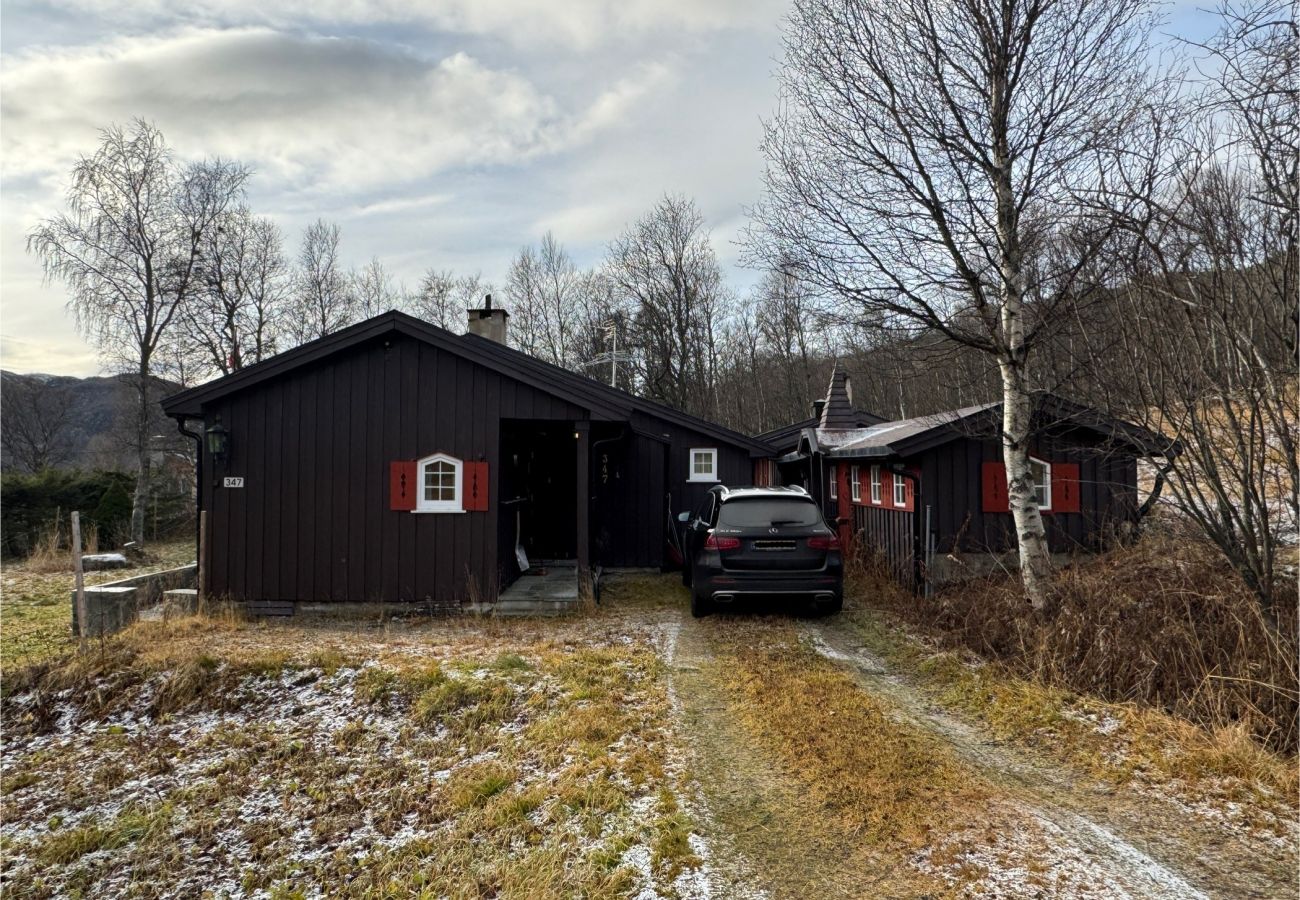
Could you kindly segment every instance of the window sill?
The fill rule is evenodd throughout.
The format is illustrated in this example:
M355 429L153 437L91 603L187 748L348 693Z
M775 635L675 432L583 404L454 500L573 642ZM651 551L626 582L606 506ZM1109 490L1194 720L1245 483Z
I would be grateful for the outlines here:
M704 476L692 476L688 478L688 483L719 483L719 479L711 476L706 477Z
M409 511L414 514L462 514L468 511L461 508L450 509L417 509Z

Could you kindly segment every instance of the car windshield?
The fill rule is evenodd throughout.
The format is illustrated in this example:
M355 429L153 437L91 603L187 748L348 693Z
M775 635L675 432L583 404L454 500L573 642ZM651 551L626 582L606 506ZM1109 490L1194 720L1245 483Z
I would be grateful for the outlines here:
M808 500L789 498L753 497L723 502L719 517L719 524L733 527L782 526L810 526L818 523L821 517L816 504Z

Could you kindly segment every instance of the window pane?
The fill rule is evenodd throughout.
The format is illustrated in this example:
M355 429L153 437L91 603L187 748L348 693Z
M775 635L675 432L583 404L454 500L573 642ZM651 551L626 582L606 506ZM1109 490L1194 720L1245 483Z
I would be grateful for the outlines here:
M778 523L803 526L813 525L822 521L822 516L816 504L810 500L791 498L777 498L755 497L727 501L722 504L718 524L735 527L766 527Z

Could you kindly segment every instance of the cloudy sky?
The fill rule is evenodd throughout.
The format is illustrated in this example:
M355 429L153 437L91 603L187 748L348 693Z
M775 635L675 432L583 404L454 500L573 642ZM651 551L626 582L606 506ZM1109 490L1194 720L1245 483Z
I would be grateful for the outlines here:
M98 128L138 116L155 122L181 157L228 156L254 167L250 204L282 225L291 252L304 225L320 216L342 225L344 262L359 266L376 255L394 276L412 286L431 265L501 279L514 251L551 229L584 266L599 261L606 243L667 191L696 197L733 283L743 287L754 277L735 265L744 207L758 197L760 119L772 111L779 22L787 0L564 0L548 3L513 0L141 0L5 0L0 37L0 364L6 369L86 375L99 371L98 358L73 329L61 285L43 285L38 264L24 250L26 231L58 210L74 158L94 150ZM1171 27L1199 29L1194 5L1177 6Z

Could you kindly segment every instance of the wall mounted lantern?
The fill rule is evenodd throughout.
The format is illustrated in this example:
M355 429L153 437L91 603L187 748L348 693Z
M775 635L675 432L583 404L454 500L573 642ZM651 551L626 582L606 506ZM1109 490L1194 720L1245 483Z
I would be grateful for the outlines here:
M223 460L227 457L229 450L230 432L222 426L218 418L215 423L205 431L208 454L215 460Z

